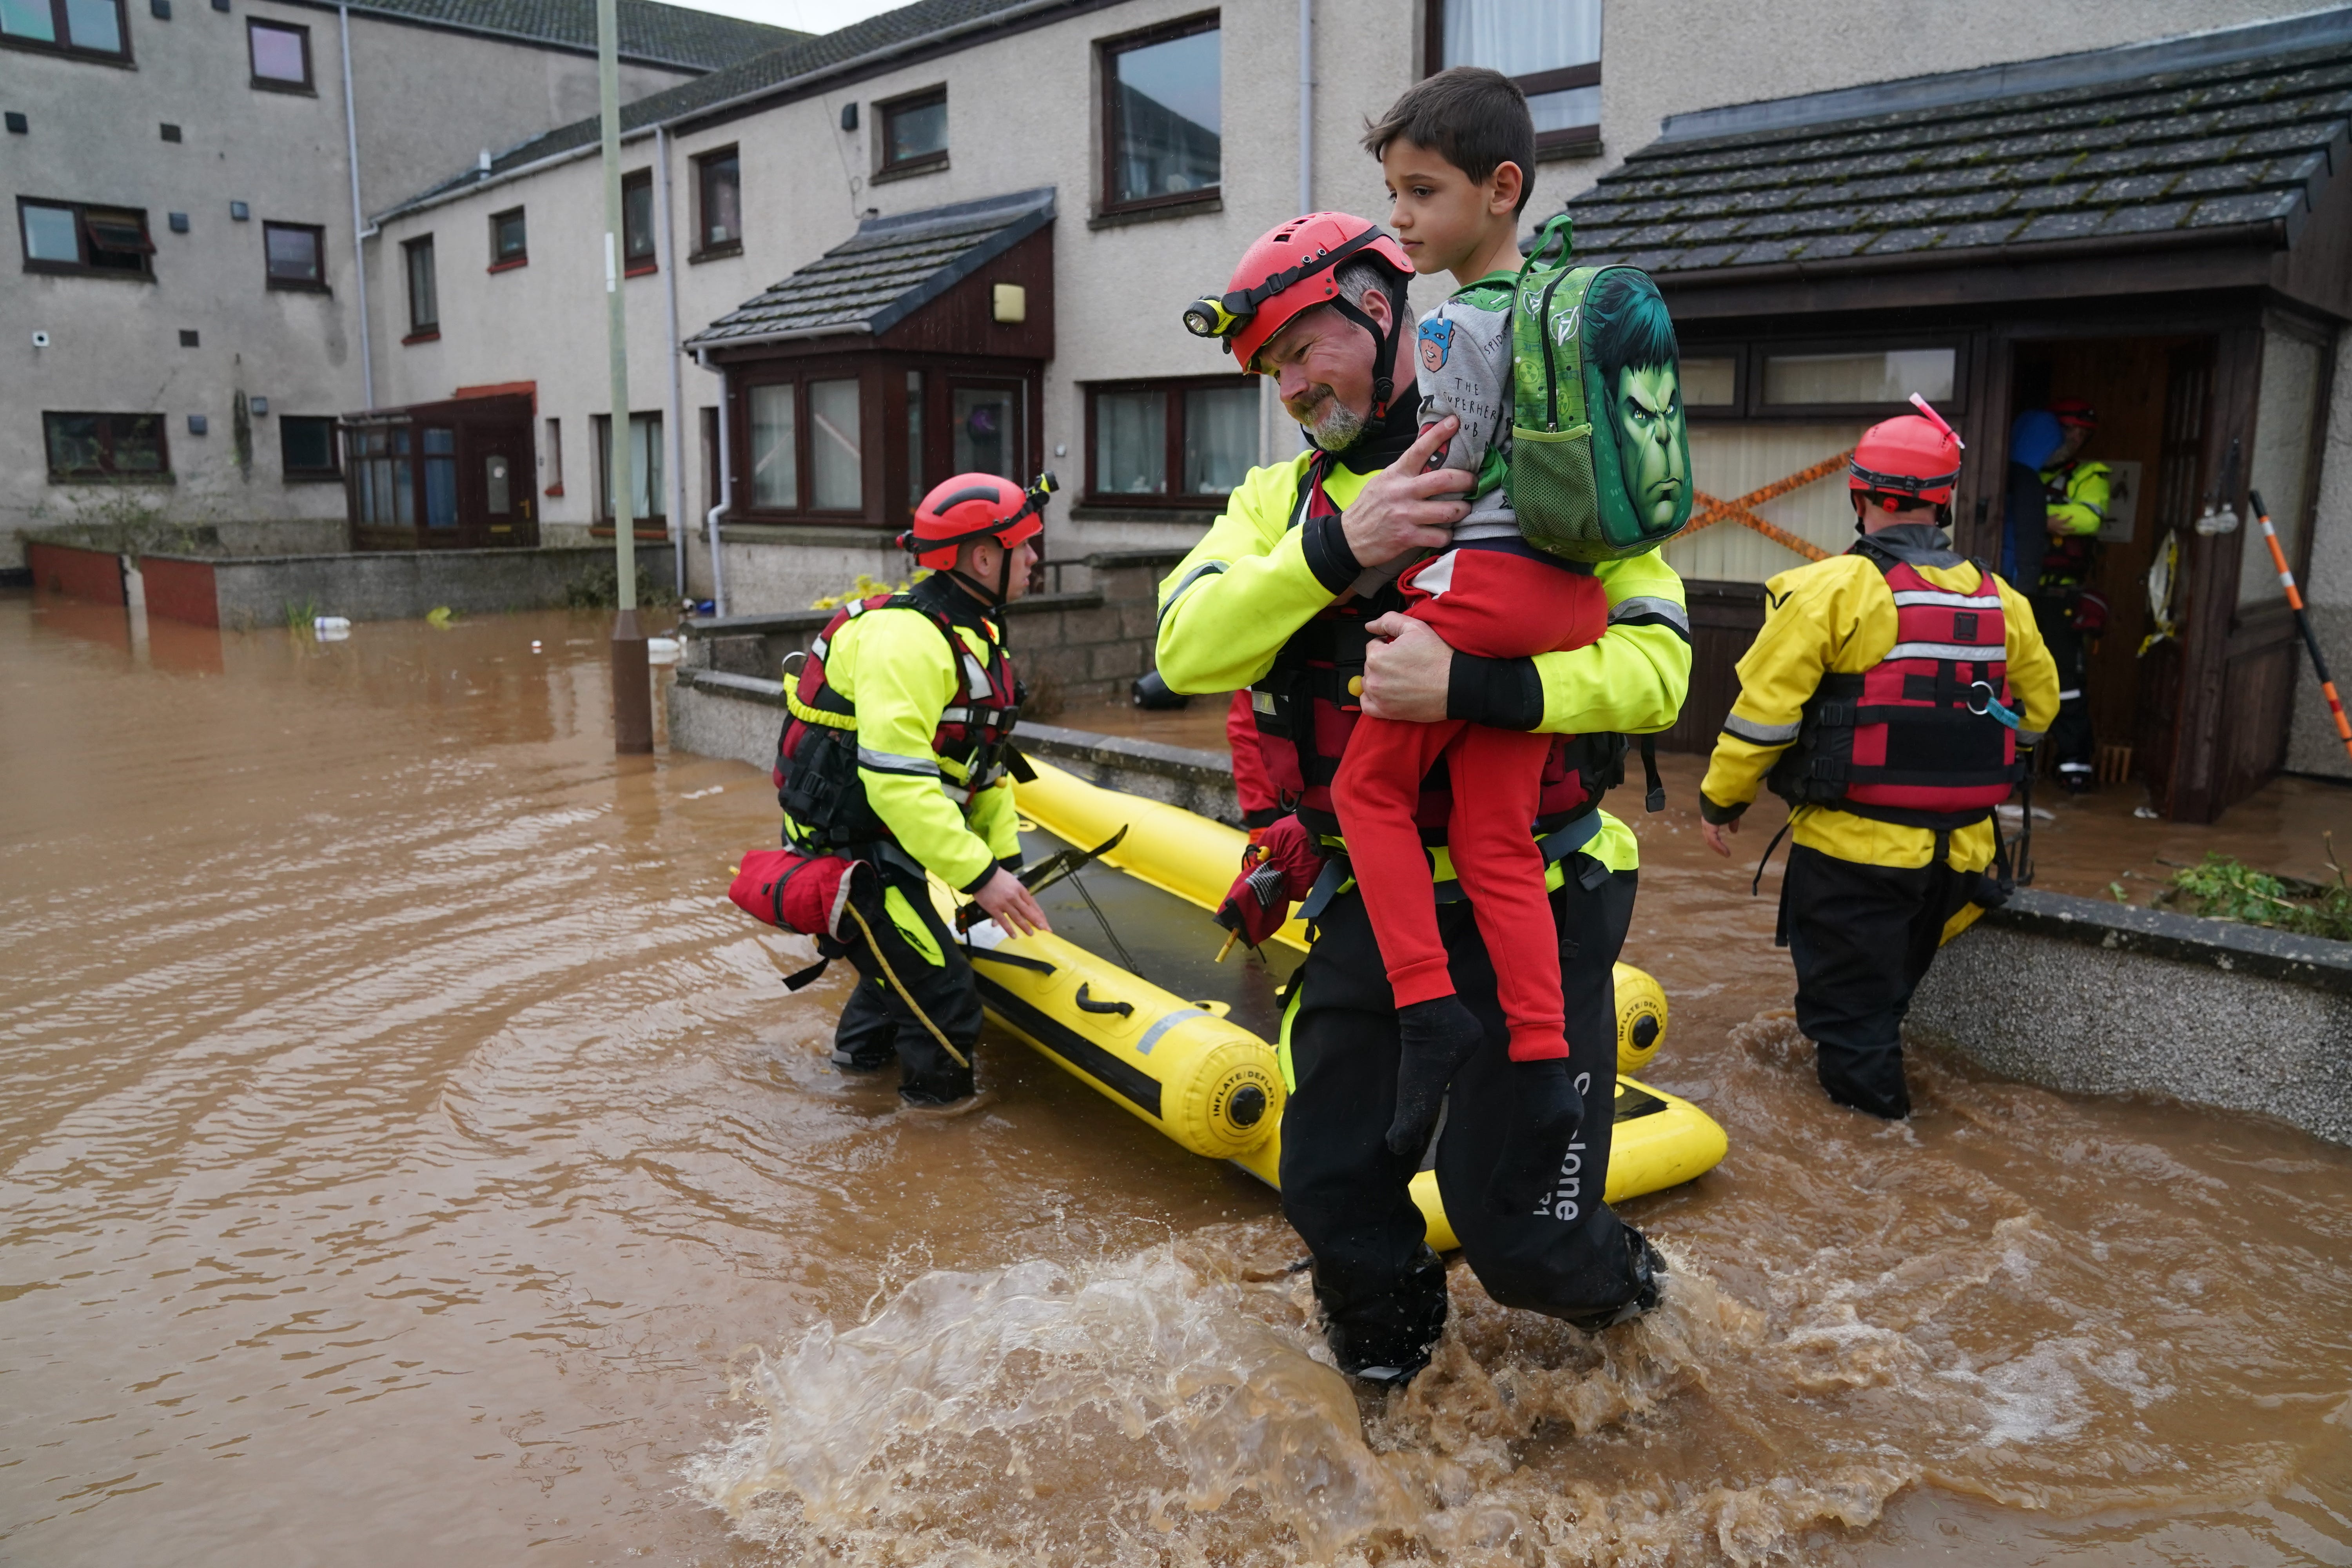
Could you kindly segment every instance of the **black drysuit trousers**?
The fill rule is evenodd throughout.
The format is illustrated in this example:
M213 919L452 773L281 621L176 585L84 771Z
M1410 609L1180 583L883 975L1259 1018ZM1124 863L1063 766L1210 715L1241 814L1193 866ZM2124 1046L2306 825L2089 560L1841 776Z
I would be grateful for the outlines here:
M1315 1290L1342 1369L1417 1368L1445 1322L1444 1267L1424 1244L1425 1222L1408 1193L1421 1158L1391 1154L1384 1140L1395 1109L1400 1049L1397 1008L1364 902L1351 887L1325 908L1304 970L1287 1035L1296 1088L1286 1103L1280 1172L1283 1210L1313 1255ZM1487 1041L1453 1081L1436 1151L1435 1171L1446 1214L1483 1288L1501 1304L1571 1319L1606 1312L1631 1300L1637 1289L1627 1228L1602 1201L1612 1132L1616 1069L1613 967L1629 928L1638 874L1607 872L1581 854L1570 858L1565 887L1549 897L1560 946L1570 1070L1587 1110L1546 1214L1495 1215L1484 1196L1516 1105L1493 967L1466 900L1440 905L1439 926L1459 998L1482 1023ZM1599 873L1591 889L1581 885L1580 868Z
M973 973L958 940L939 916L925 881L901 868L867 863L877 875L856 871L851 900L873 931L881 959L855 921L846 921L845 954L861 976L836 1026L835 1061L857 1070L879 1070L896 1055L901 1068L901 1095L918 1103L944 1103L969 1096L974 1089L971 1068L958 1064L915 1014L884 970L882 959L917 1005L969 1062L973 1057L983 1023L983 1008ZM888 906L897 902L920 924L939 954L938 963L909 939ZM886 888L897 890L899 900L886 901Z
M2087 697L2087 637L2074 624L2071 598L2056 595L2034 596L2032 605L2036 626L2056 665L2060 691L2059 710L2051 728L2048 743L2063 780L2076 787L2090 784L2095 773L2095 739Z
M1796 1020L1801 1032L1817 1046L1817 1076L1832 1100L1890 1120L1906 1116L1911 1107L1903 1068L1900 1028L1914 994L1936 956L1944 925L1977 889L1977 874L1955 871L1942 858L1922 868L1900 868L1845 860L1799 845L1791 848L1782 889L1781 930L1796 971Z

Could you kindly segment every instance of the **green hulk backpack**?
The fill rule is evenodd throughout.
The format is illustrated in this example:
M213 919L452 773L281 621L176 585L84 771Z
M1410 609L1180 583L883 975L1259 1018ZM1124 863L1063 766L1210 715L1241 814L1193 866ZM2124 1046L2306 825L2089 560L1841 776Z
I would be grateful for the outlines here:
M1507 489L1523 538L1539 549L1570 560L1593 563L1649 552L1685 527L1692 511L1691 467L1674 327L1656 286L1645 273L1630 266L1571 267L1571 221L1565 212L1545 222L1517 278L1512 312L1515 398Z

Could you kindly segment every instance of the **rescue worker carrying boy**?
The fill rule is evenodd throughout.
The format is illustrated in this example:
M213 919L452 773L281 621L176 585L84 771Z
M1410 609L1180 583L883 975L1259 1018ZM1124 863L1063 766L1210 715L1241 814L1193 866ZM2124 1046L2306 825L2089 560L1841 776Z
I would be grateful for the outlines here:
M1958 438L1921 398L1921 415L1892 418L1864 432L1850 463L1849 490L1860 539L1847 552L1780 574L1766 584L1767 620L1737 668L1741 685L1702 783L1703 837L1718 855L1763 784L1790 802L1793 842L1781 891L1779 942L1790 949L1797 977L1796 1023L1818 1048L1817 1076L1833 1101L1887 1119L1909 1115L1899 1026L1941 941L1974 919L1970 903L1998 904L2013 884L1993 813L2031 764L2020 752L2040 742L2058 709L2056 671L2024 595L1985 568L1953 552L1946 529L1962 458Z
M933 873L1018 934L1048 929L1043 911L1014 874L1021 858L1010 770L1021 766L1008 744L1022 700L998 616L1028 590L1052 476L1028 491L997 476L969 472L946 480L925 496L900 543L933 573L907 591L850 604L816 638L786 696L791 717L780 740L776 774L787 846L835 879L848 908L824 910L820 952L850 958L861 976L838 1025L834 1063L849 1071L875 1071L898 1059L902 1099L918 1105L950 1105L974 1094L971 1057L982 1026L982 1006L968 960L935 910L924 873ZM792 891L781 884L771 892L775 908L786 909Z
M1359 712L1412 721L1450 719L1568 737L1543 781L1538 830L1576 839L1552 894L1571 1056L1589 1114L1547 1210L1500 1214L1483 1200L1517 1110L1493 965L1465 903L1447 902L1442 924L1454 987L1496 1044L1454 1079L1434 1167L1448 1214L1479 1281L1496 1300L1598 1329L1655 1305L1663 1268L1650 1245L1601 1202L1615 1079L1612 967L1631 921L1637 858L1632 832L1596 807L1624 742L1603 732L1669 727L1686 691L1690 654L1681 582L1655 552L1602 565L1607 629L1588 647L1528 658L1485 658L1452 652L1427 624L1404 617L1396 576L1419 552L1448 544L1475 477L1460 468L1424 471L1460 426L1450 416L1422 431L1406 288L1413 265L1396 241L1354 216L1318 212L1278 226L1245 251L1224 295L1186 312L1192 331L1219 337L1244 369L1270 376L1312 449L1244 477L1212 530L1163 583L1156 667L1175 690L1256 689L1260 754L1296 813L1266 831L1258 848L1271 867L1296 873L1268 921L1303 897L1315 939L1286 1010L1280 1047L1290 1092L1284 1117L1281 1187L1285 1213L1314 1255L1314 1288L1340 1369L1377 1384L1402 1384L1423 1366L1446 1319L1446 1279L1408 1190L1422 1152L1391 1150L1401 1057L1397 1004L1362 897L1345 873L1331 788ZM1532 130L1519 145L1447 135L1447 158L1475 200L1507 161L1533 167ZM1442 134L1412 121L1408 100L1370 135L1433 145ZM1420 820L1444 837L1445 774Z

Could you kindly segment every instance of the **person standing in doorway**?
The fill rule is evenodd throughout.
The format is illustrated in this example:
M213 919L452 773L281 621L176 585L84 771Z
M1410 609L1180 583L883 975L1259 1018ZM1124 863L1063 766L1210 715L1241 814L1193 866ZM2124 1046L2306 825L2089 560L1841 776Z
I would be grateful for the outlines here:
M1922 400L1923 414L1888 420L1864 432L1849 467L1858 541L1847 552L1784 573L1766 584L1767 620L1738 668L1741 690L1725 722L1700 791L1704 840L1721 856L1762 784L1789 801L1794 841L1783 882L1778 941L1792 952L1799 1029L1817 1046L1819 1079L1833 1101L1886 1119L1909 1115L1899 1026L1941 942L1973 919L1969 904L2000 902L2011 884L1994 816L2058 708L2056 674L2023 595L1952 549L1946 529L1961 461L1958 439Z
M2071 795L2087 794L2095 782L2095 748L2087 692L2089 644L2105 629L2107 602L2091 584L2097 566L2099 529L2107 521L2113 473L2105 463L2081 459L2079 454L2096 426L2096 414L2085 400L2068 398L2053 401L2046 412L2059 426L2059 445L2037 466L2043 493L2045 544L2032 593L2035 623L2057 666L2060 684L2058 714L2050 736L2060 780Z

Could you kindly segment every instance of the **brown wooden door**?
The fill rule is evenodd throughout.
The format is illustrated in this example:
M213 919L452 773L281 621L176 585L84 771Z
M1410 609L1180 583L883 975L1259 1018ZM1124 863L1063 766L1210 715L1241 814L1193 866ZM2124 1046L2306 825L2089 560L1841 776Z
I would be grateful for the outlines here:
M534 546L539 542L535 499L535 458L530 424L480 426L468 430L460 489L464 514L462 531L468 547Z

